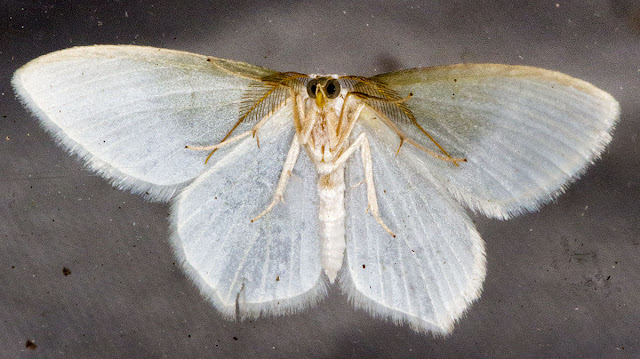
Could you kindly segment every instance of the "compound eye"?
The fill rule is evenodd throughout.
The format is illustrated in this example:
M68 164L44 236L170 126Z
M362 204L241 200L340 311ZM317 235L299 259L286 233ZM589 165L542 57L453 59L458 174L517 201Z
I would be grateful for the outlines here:
M307 92L310 98L316 99L316 93L318 84L318 80L316 79L311 79L307 84Z
M339 81L335 79L332 79L328 80L325 86L326 91L328 99L333 99L337 97L340 93L340 89L341 90Z

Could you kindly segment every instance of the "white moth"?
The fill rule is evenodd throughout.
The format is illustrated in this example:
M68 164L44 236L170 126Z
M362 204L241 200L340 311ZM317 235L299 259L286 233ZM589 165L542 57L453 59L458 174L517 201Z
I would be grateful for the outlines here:
M278 72L244 63L176 51L139 46L88 46L54 52L31 61L16 72L12 82L19 97L65 148L83 158L89 167L117 186L159 201L172 201L172 244L187 273L213 305L228 318L251 318L297 312L324 298L329 283L337 282L356 307L422 332L448 333L470 304L479 297L486 270L483 242L463 207L502 220L535 209L556 196L603 152L619 114L619 105L609 94L583 81L555 72L531 67L488 64L468 64L406 70L371 77L306 75L292 72Z

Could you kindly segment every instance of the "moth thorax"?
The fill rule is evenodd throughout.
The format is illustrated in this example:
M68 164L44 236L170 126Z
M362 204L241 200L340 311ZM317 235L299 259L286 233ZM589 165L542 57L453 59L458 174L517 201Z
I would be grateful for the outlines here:
M330 108L324 109L317 112L317 117L314 122L314 126L312 131L313 143L316 148L324 147L328 150L333 148L337 145L338 139L337 135L339 123L338 116L333 109Z

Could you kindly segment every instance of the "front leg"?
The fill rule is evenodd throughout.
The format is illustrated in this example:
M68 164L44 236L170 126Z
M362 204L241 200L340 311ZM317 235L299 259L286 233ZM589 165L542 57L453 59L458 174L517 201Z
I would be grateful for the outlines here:
M293 140L286 158L283 167L279 181L272 200L265 210L250 221L253 222L259 219L271 210L278 202L282 202L284 193L288 180L295 165L300 152L300 146L297 132L293 138Z
M387 225L382 220L379 214L379 210L374 183L371 152L369 142L366 133L361 133L356 139L336 160L333 164L332 171L344 165L349 158L355 151L356 149L360 148L362 161L364 170L365 181L367 185L368 206L367 210L371 212L374 217L387 233L394 237L396 236Z

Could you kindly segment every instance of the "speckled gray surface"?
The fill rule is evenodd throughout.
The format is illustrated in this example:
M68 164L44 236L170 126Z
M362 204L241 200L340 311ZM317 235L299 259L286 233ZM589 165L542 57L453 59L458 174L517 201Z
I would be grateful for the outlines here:
M635 1L570 1L494 2L490 5L474 1L442 2L383 1L367 3L318 1L286 4L281 2L229 3L162 1L43 1L3 1L0 10L0 358L230 358L337 357L399 358L416 357L441 358L640 358L640 104L640 5ZM482 296L446 339L424 336L353 310L346 298L334 289L322 304L293 316L241 322L226 322L202 297L177 266L168 242L168 205L143 202L142 198L111 188L106 181L88 172L45 133L15 99L8 80L14 70L32 58L62 48L98 43L138 44L184 50L243 61L284 71L370 75L402 68L465 62L490 62L531 65L557 70L591 82L615 96L622 105L622 116L607 152L562 196L541 211L504 222L474 216L487 248L488 272ZM28 340L38 347L25 348Z

